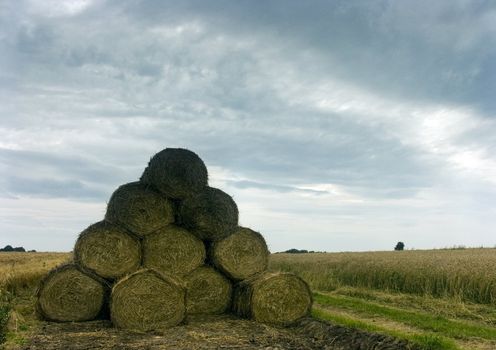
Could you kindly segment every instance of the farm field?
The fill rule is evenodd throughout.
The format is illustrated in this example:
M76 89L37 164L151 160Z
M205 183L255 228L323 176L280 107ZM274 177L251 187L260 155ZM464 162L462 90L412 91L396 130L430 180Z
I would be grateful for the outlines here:
M277 349L322 348L328 336L335 344L327 349L347 349L338 341L354 345L373 341L384 342L384 349L496 349L496 282L494 268L496 264L496 249L465 249L458 250L409 251L399 252L284 254L271 254L270 270L293 271L309 282L314 293L313 317L332 323L328 328L318 329L322 336L309 340L304 333L314 332L321 324L305 324L297 330L278 330L252 322L223 317L210 320L208 329L200 320L193 320L185 327L178 327L167 336L175 342L171 348L180 348L185 339L202 341L206 349L212 338L234 348L263 348L272 344L278 344ZM108 344L109 339L121 339L132 348L155 345L161 338L119 333L103 321L88 323L84 326L42 323L35 318L33 294L39 281L48 270L72 258L69 253L0 253L0 335L5 334L5 349L22 349L29 343L31 349L70 347L82 349L93 344ZM399 340L395 348L392 341L389 335ZM63 333L66 343L58 342Z
M40 321L36 318L34 308L36 286L49 269L70 259L70 253L23 253L19 254L3 253L0 256L1 277L0 284L0 332L2 343L0 348L9 349L52 350L59 349L185 349L251 349L255 350L268 349L307 350L342 350L361 347L370 348L375 344L380 343L391 349L411 349L406 342L384 335L361 332L350 328L332 325L308 318L291 328L276 328L248 320L243 320L231 315L219 315L190 317L185 325L167 329L165 337L160 334L142 334L123 331L113 328L109 321L105 320L77 323L51 323Z
M388 334L415 342L426 348L439 349L496 349L496 249L447 249L443 250L349 253L272 254L270 269L297 273L309 283L314 293L314 306L313 313L315 317L359 329Z

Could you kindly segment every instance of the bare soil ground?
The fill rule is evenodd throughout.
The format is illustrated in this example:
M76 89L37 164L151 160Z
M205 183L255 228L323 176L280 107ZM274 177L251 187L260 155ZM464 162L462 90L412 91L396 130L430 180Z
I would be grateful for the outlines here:
M374 349L389 350L414 349L405 342L382 335L368 333L329 324L309 318L301 321L294 327L286 328L273 327L247 320L243 320L231 315L191 317L186 324L169 329L163 333L149 334L133 333L113 328L109 321L97 321L78 323L52 323L44 322L40 323L39 328L26 344L20 349L41 350L70 349L178 349L217 349L314 350L341 350L350 349L365 350Z

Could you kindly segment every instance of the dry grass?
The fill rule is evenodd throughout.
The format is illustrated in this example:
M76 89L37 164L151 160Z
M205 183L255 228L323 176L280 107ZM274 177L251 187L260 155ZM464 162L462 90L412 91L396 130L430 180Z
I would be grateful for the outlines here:
M496 304L496 249L487 249L404 251L351 253L278 254L271 255L270 270L294 272L302 277L316 290L331 291L343 286L365 287L380 290L438 297L447 297L484 304Z
M6 292L15 295L19 291L24 289L36 287L42 278L53 268L71 259L72 253L35 253L13 252L11 253L0 253L0 295Z

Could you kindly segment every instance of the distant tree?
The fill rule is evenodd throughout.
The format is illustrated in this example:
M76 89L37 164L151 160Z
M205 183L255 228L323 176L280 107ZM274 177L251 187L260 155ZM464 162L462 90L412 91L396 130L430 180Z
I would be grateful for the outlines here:
M291 249L290 249L284 252L285 253L297 254L304 253L308 253L308 251L306 250L301 250L293 248Z
M394 250L399 251L400 251L404 250L405 244L402 242L398 242L395 247Z
M27 252L36 252L36 250L32 249L34 250L30 250Z
M5 247L0 249L0 252L24 252L26 251L24 247L15 247L15 248L10 245L6 245Z

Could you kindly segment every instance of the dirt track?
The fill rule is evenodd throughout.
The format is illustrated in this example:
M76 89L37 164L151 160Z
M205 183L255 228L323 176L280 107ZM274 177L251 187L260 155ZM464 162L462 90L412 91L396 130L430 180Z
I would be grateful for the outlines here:
M272 327L251 321L239 319L229 315L213 316L192 318L184 325L178 326L168 330L162 334L143 334L121 331L112 327L109 321L96 321L80 323L42 323L38 333L34 335L23 349L38 350L73 349L162 349L253 349L278 350L282 349L297 350L312 350L377 349L390 350L411 349L404 342L380 335L367 333L332 325L311 319L302 320L297 326L285 329Z

